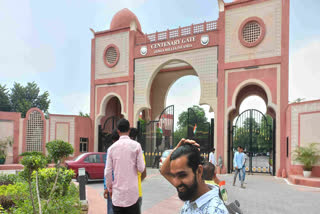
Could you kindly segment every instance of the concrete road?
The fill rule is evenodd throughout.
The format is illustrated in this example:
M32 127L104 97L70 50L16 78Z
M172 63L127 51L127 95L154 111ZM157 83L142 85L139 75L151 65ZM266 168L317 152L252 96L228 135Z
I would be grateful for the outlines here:
M229 202L233 201L237 199L241 205L241 209L247 214L300 214L316 214L320 213L320 188L316 188L293 185L289 185L284 179L262 174L246 175L246 179L245 184L247 188L243 189L240 188L240 184L237 180L236 186L232 187L233 176L231 173L226 175L219 175L220 180L226 180L226 187L228 192ZM147 178L142 182L143 194L143 204L142 208L143 214L173 214L178 213L183 203L178 199L175 188L173 187L162 177L157 169L147 168ZM101 182L91 182L87 185L99 191L102 198L103 186L103 181Z

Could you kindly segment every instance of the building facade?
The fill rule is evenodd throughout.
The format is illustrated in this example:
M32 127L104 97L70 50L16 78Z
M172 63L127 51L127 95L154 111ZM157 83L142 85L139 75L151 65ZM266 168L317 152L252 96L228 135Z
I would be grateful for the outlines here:
M62 115L49 115L49 119L45 119L42 112L37 109L30 109L25 119L21 118L19 113L10 113L0 112L0 136L13 135L12 162L17 163L19 153L35 149L45 151L44 143L54 139L62 139L71 143L74 147L77 155L85 151L99 151L104 149L98 145L101 132L114 128L114 121L123 117L128 119L132 125L136 126L138 119L142 117L148 121L157 119L166 105L165 101L169 90L173 83L180 78L187 75L197 76L200 81L201 94L199 104L209 105L211 111L215 113L214 140L217 157L221 157L223 163L222 172L227 172L231 162L232 138L231 127L238 116L241 102L248 96L257 95L263 99L267 107L267 113L274 120L273 135L274 168L278 175L302 173L301 165L292 161L292 151L298 146L320 141L315 128L320 125L320 101L314 101L288 105L289 26L289 0L239 0L228 3L218 0L219 10L219 18L216 20L149 34L144 34L137 16L125 8L114 15L108 30L97 32L91 29L93 34L91 56L91 81L90 118ZM32 131L35 127L42 131L37 136L37 141L33 139ZM320 176L320 167L316 166L313 173ZM31 127L31 121L37 125Z

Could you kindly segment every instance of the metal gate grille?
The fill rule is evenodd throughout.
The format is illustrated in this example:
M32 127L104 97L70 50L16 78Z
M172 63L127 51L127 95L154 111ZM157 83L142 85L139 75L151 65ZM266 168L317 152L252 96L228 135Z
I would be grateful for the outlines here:
M236 120L232 128L232 132L231 149L232 161L235 152L237 151L237 147L239 146L243 147L246 154L248 158L245 165L246 171L258 173L274 173L274 150L273 127L273 119L269 116L264 114L257 110L249 109L240 114Z
M173 147L174 131L174 106L172 105L165 108L160 115L158 120L148 122L139 120L138 127L139 131L138 140L141 144L144 151L145 156L146 160L146 165L149 167L153 166L158 165L157 161L159 161L160 156L164 151Z
M103 125L104 126L99 125L99 137L98 148L98 152L106 152L108 148L112 145L113 141L112 140L112 132L116 127L117 122L119 119L119 118L115 116L111 116L106 119Z

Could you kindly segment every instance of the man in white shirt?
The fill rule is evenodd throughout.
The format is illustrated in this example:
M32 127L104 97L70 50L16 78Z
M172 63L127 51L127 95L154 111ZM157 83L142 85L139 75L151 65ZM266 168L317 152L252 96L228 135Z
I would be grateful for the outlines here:
M202 178L203 168L200 155L199 146L195 141L182 139L165 160L160 170L161 174L176 188L180 199L185 202L181 210L180 214L197 214L201 213L210 214L227 214L229 213L223 202L219 196L219 188L215 186L206 184Z
M209 162L216 166L215 150L215 149L214 147L212 150L212 152L210 152L209 157Z

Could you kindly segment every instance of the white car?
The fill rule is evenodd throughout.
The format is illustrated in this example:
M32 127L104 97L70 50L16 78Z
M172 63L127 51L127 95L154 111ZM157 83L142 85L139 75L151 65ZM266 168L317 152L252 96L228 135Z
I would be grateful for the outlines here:
M167 157L173 150L171 149L167 150L165 150L162 154L162 155L159 161L159 168L161 169L162 166L164 162Z

